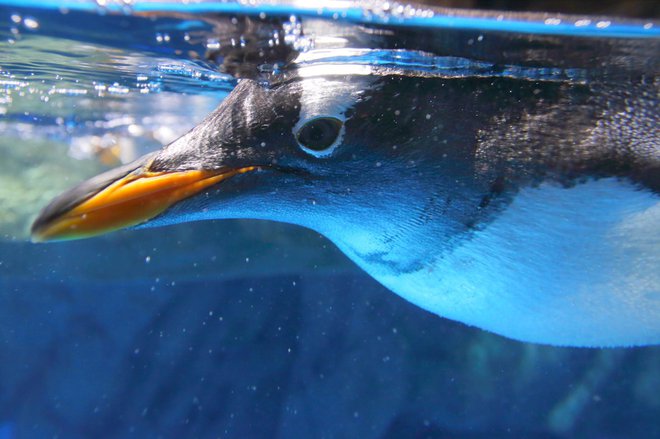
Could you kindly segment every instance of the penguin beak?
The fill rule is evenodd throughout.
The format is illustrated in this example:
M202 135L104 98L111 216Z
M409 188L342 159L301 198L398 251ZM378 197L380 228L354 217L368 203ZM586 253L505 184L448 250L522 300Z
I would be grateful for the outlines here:
M150 154L133 163L107 172L84 182L54 199L40 214L33 224L31 231L33 242L69 240L89 237L141 224L154 218L176 203L192 196L232 176L254 170L257 167L223 168L215 170L203 170L165 171L154 172L148 170L155 154Z

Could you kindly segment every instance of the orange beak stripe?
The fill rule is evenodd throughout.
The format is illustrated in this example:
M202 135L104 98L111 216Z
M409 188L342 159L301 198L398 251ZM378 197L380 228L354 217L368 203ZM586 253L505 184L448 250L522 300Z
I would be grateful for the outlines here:
M137 225L155 217L174 204L195 194L227 178L256 169L256 167L247 167L233 170L205 171L196 170L171 172L144 172L136 174L130 174L123 178L114 182L99 192L56 219L33 235L33 242L39 242L53 240L68 240L89 237Z

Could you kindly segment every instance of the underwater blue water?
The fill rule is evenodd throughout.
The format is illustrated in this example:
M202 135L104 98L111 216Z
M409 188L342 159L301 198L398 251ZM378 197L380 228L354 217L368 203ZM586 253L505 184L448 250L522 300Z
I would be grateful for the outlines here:
M215 48L214 31L221 22L177 13L256 13L253 7L219 3L188 5L141 3L126 10L117 2L100 8L91 2L71 2L64 7L60 1L0 2L0 135L6 168L0 168L1 183L18 189L1 192L0 287L0 438L259 438L264 437L461 438L537 437L660 438L660 348L598 349L559 348L514 341L432 315L396 296L360 270L323 237L312 231L275 223L241 220L192 223L159 229L120 232L91 240L42 245L28 243L27 225L49 197L86 176L156 148L186 131L217 105L236 84L231 65L203 57ZM434 74L522 76L547 80L589 80L592 58L569 70L553 57L548 68L499 63L495 52L473 60L466 52L437 59L415 52L399 60L386 50L351 56L333 53L324 62L378 65ZM549 34L577 32L609 38L658 38L658 27L627 23L583 26L506 20L507 30ZM387 19L403 30L459 26L477 41L483 30L502 29L502 19L421 17ZM331 18L339 11L339 28L348 29L364 21L364 10L326 8L319 18ZM313 15L317 8L285 9L266 6L264 12ZM90 142L99 144L99 152L83 149ZM170 14L140 16L167 8ZM295 44L306 45L298 34ZM110 151L118 143L121 153Z

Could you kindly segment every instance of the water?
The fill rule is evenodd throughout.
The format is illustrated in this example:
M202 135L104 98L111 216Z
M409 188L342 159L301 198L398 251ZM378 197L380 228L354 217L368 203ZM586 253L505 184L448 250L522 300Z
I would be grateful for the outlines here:
M119 232L90 240L41 245L28 243L29 222L51 198L80 180L159 148L192 128L232 90L240 77L266 81L290 74L287 63L294 59L309 76L345 69L429 78L510 78L534 82L545 93L561 84L630 83L657 100L658 30L656 22L548 15L530 20L500 15L451 18L424 8L407 8L392 4L314 6L246 5L231 3L22 2L0 5L0 248L0 438L186 437L659 437L660 351L657 347L602 350L552 347L514 341L432 315L397 297L357 268L325 238L310 230L274 222L233 220L192 223L166 228Z

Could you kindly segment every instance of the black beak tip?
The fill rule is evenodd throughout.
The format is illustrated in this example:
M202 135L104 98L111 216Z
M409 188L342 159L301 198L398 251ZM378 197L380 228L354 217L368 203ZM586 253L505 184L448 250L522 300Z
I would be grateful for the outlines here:
M108 171L81 183L56 197L45 207L41 211L31 225L30 231L33 242L41 242L45 240L40 238L40 233L60 217L90 198L114 182L124 177L134 171L142 168L153 159L156 153L152 153L144 156L131 163Z

